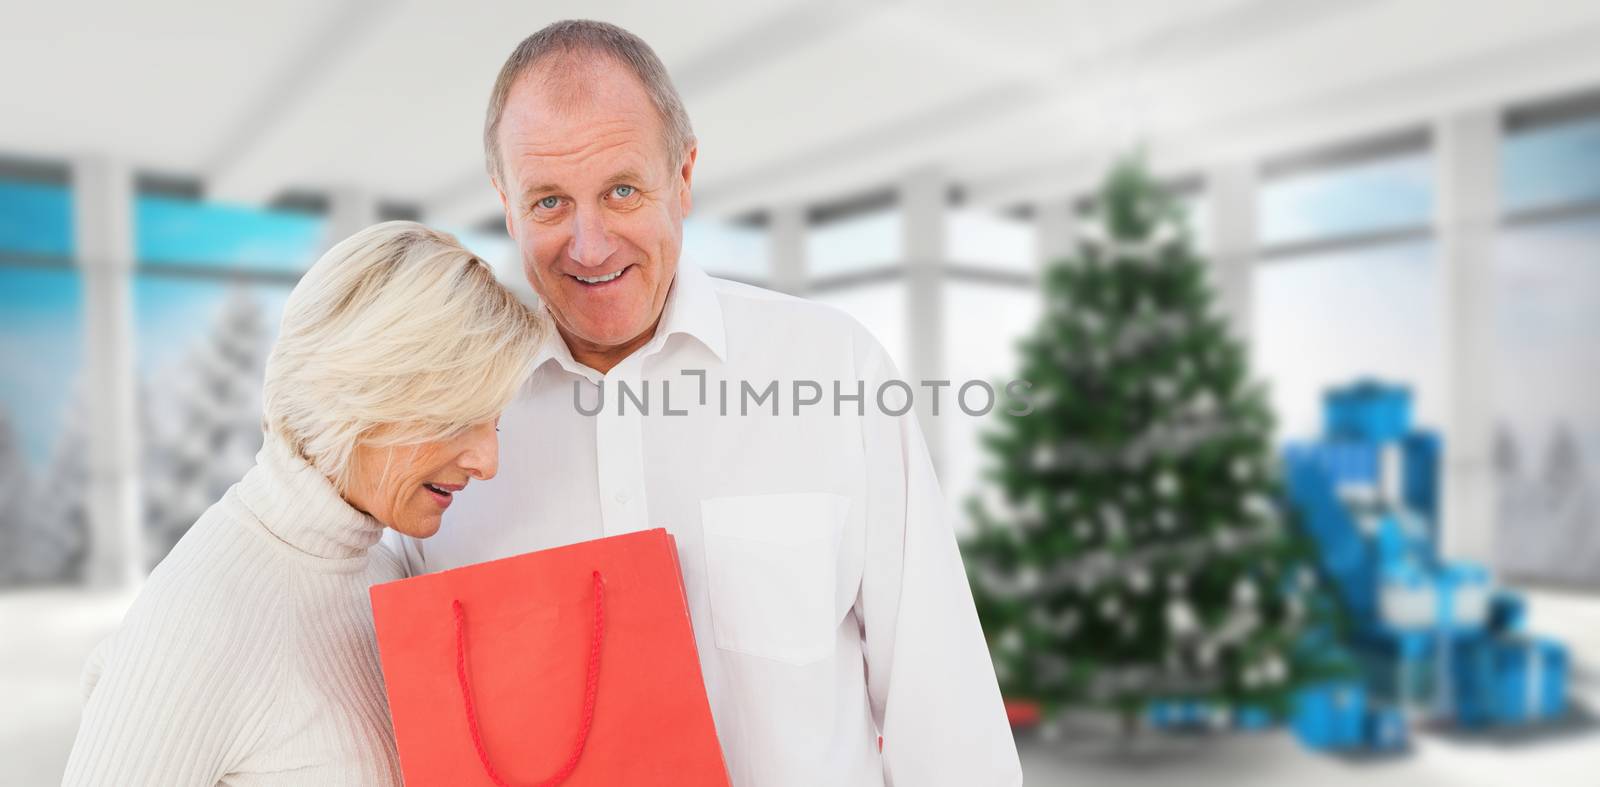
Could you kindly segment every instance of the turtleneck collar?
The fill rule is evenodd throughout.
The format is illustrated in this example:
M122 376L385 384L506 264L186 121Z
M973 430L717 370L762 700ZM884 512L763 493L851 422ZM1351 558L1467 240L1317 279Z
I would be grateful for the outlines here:
M264 435L263 445L256 457L256 463L236 486L239 499L273 536L300 551L319 558L338 559L360 557L379 540L385 528L379 521L353 507L340 496L328 479L289 448L283 440L269 432Z

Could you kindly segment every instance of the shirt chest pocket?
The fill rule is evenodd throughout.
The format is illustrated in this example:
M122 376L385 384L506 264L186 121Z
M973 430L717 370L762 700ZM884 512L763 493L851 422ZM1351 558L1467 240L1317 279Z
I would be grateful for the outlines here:
M838 554L849 506L848 497L820 492L704 499L701 504L707 578L715 640L719 648L802 666L827 657L833 652L836 626L836 581Z

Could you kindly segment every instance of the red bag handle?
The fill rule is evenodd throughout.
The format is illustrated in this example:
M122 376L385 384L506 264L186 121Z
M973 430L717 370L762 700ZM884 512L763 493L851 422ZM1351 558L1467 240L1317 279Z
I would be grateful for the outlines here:
M584 749L591 729L597 693L601 649L604 635L604 614L603 581L600 571L593 571L594 600L594 621L586 679L584 703L580 727L573 752L561 769L553 776L537 783L537 787L554 787L565 781L573 772ZM456 669L470 734L484 772L497 787L511 787L499 774L491 763L481 735L467 671L467 649L463 606L459 600L452 600L452 607L455 621L457 649Z

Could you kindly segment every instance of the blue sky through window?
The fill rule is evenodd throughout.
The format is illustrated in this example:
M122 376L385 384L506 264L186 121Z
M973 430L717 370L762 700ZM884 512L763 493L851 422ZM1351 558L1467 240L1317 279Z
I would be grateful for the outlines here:
M30 463L39 468L45 461L81 368L83 347L81 281L75 269L0 268L0 315L5 316L0 326L0 408L6 410Z
M1534 128L1508 136L1502 150L1502 205L1509 212L1549 207L1567 203L1600 200L1600 116L1599 117Z
M324 241L327 220L319 216L157 196L139 196L135 206L136 257L140 262L221 267L235 267L300 272L314 263Z
M71 197L70 191L63 185L0 181L0 253L9 252L32 256L66 257L71 255L74 249Z

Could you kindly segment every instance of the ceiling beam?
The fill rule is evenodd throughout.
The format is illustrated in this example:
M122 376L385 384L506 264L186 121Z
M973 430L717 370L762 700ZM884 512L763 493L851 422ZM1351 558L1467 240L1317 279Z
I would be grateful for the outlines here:
M1600 25L1588 25L1486 54L1438 64L1411 73L1267 105L1205 123L1157 130L1145 142L1153 167L1160 175L1197 171L1218 160L1246 157L1260 161L1303 154L1350 140L1425 127L1439 114L1472 107L1495 106L1506 108L1600 84L1600 48L1595 47ZM1086 172L1097 178L1123 150L1104 146L1065 146L1056 154L1036 164L979 174L966 180L968 200L975 204L999 207L1070 195L1084 188Z
M1181 19L1157 26L1141 36L1114 45L1074 53L1064 59L1045 61L1025 54L1007 61L1006 76L990 85L853 134L800 150L707 184L696 193L696 204L709 212L732 215L760 208L780 190L779 199L790 201L816 189L814 185L783 191L785 182L828 180L818 168L833 167L840 173L864 174L892 159L897 162L886 169L896 171L907 166L914 151L930 157L983 138L987 132L1036 114L1055 114L1065 107L1079 106L1081 114L1096 115L1081 108L1083 95L1100 98L1119 95L1127 75L1180 61L1191 62L1230 51L1289 29L1349 14L1372 5L1375 0L1327 3L1316 0L1252 0L1204 17ZM1031 70L1018 69L1022 63L1035 63ZM861 188L872 184L857 182L846 187ZM917 26L920 33L930 33L928 26Z
M399 4L393 0L346 0L328 4L328 14L316 25L254 101L224 133L202 166L208 199L249 204L263 204L286 186L269 164L257 155L316 87L357 49L361 41L373 35L384 18L398 12Z

